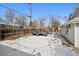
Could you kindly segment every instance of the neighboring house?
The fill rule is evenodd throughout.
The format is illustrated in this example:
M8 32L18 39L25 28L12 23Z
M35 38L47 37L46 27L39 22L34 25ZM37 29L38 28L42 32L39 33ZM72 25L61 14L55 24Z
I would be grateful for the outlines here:
M62 28L60 27L58 27L58 32L61 32L62 30Z

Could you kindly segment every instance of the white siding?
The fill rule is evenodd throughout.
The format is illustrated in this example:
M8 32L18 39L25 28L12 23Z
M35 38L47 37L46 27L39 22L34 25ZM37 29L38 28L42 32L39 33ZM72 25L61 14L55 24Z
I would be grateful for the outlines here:
M77 24L75 28L75 47L79 48L79 24Z
M79 48L79 24L73 23L72 25L71 23L69 30L68 28L68 33L66 35L66 28L64 26L62 33L71 43L75 45L75 47Z
M75 34L75 29L74 24L71 24L69 30L68 31L68 35L67 36L69 41L73 44L74 44Z

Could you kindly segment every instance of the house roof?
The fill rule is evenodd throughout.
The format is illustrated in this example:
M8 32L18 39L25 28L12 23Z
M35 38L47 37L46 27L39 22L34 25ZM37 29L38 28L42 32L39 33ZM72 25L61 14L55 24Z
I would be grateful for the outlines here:
M79 17L75 17L77 18L73 18L72 20L66 22L66 24L78 23L79 23Z

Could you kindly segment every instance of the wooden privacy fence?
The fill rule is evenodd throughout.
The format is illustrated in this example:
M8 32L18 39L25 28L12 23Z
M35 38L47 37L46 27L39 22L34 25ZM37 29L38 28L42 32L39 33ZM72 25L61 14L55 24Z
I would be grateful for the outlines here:
M15 37L15 39L19 37L21 35L25 33L24 29L23 28L19 28L19 26L14 26L10 25L0 24L0 40L9 39L14 39Z

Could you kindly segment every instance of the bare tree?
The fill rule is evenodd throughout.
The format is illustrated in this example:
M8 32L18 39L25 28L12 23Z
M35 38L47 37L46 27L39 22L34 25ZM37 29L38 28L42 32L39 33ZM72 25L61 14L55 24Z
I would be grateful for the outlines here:
M38 21L37 20L33 20L32 25L35 29L36 28L38 27Z
M38 29L42 28L41 29L45 27L45 17L40 17L36 20L33 20L31 26L35 28L40 28ZM29 24L30 26L30 23Z
M9 10L6 11L5 16L7 23L11 25L12 24L13 24L14 15L15 15L13 11L9 9Z
M54 31L58 31L58 27L60 26L60 22L53 16L51 18L51 23L50 21L51 25L51 28L54 28Z
M67 20L71 20L76 17L79 17L79 6L77 6L74 10L74 12L69 15L69 19Z
M20 26L21 26L21 20L19 16L17 17L15 17L16 22L14 23L17 24Z
M14 17L15 15L13 11L9 9L8 9L5 14L5 19L7 20L4 20L8 23L6 24L12 25L13 23ZM14 29L11 25L10 30L12 36L14 33Z
M20 16L21 24L23 27L26 27L26 20L25 16Z
M26 20L25 16L19 16L14 18L16 19L16 24L20 25L18 26L22 26L22 27L21 31L24 32L24 36L26 31L26 27L27 23L26 25Z
M43 17L40 17L39 20L39 24L41 29L45 27L45 19L47 18Z
M38 21L39 19L38 24L39 22L38 27L40 31L45 31L45 23L46 17L41 16L42 17L39 17Z
M79 6L77 6L72 14L72 16L73 18L78 17L79 17Z

